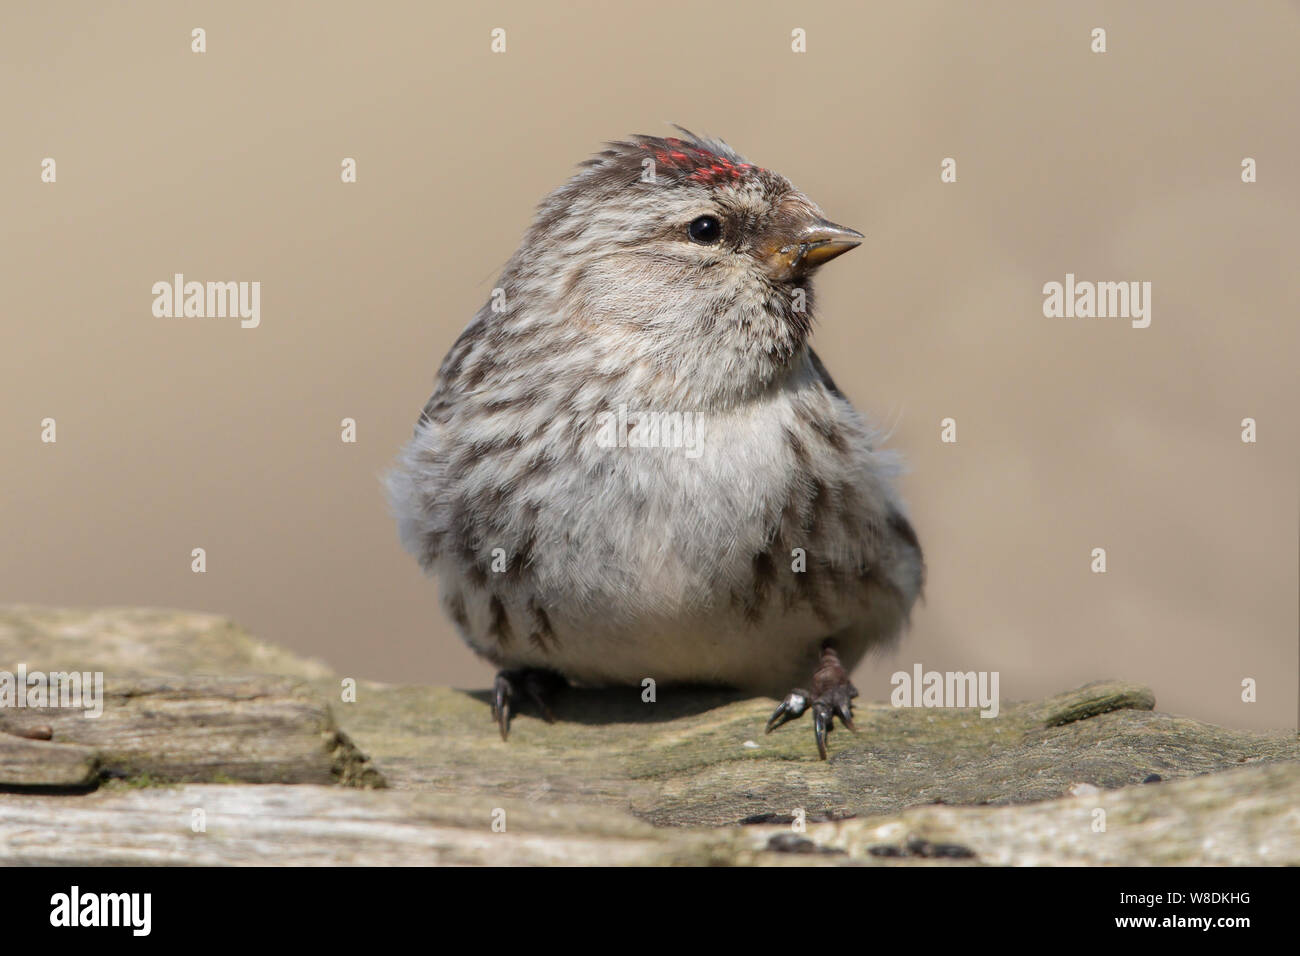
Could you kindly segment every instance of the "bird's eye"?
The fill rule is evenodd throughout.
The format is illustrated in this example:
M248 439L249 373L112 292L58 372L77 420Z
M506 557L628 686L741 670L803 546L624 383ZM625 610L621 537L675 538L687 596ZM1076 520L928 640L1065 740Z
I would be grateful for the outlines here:
M704 215L693 220L688 227L688 234L692 241L703 244L715 244L721 239L722 231L721 223L716 217L709 215Z

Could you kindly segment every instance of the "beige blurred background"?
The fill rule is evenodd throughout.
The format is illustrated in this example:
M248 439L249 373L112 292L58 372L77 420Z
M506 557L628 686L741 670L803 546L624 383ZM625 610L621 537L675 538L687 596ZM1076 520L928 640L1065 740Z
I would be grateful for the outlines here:
M1295 727L1297 707L1297 223L1300 212L1300 13L1289 3L659 3L650 4L172 3L10 5L0 32L0 193L4 318L0 334L1 600L73 605L162 605L228 613L263 637L325 659L345 675L483 687L491 672L460 644L389 520L379 478L412 428L444 352L487 295L541 198L606 139L680 124L725 138L754 162L782 171L867 242L821 274L816 345L854 403L888 427L912 466L904 486L929 559L929 594L900 650L856 675L866 698L886 699L894 669L999 670L1003 699L1031 697L1111 675L1151 683L1161 708L1239 727ZM244 331L234 319L154 319L151 286L178 271L190 279L262 282L262 326ZM1041 287L1070 272L1082 279L1152 281L1153 324L1140 331L1121 319L1045 319ZM357 158L359 183L339 183L342 158ZM957 419L958 444L939 443L942 418ZM1107 548L1109 573L1090 573L1092 548ZM358 444L340 442L341 418L358 420ZM507 53L489 53L491 28L507 29ZM942 158L957 159L958 183L939 183ZM1109 53L1090 52L1090 30L1107 29ZM1258 420L1258 444L1240 442L1240 420ZM40 161L57 159L58 184L40 183ZM58 444L39 441L44 417L57 418ZM207 53L190 53L191 28L207 30ZM1257 159L1259 182L1240 182L1244 156ZM207 549L207 574L190 572L193 547ZM1240 701L1245 677L1258 680L1258 703ZM807 30L807 53L790 52L793 28Z

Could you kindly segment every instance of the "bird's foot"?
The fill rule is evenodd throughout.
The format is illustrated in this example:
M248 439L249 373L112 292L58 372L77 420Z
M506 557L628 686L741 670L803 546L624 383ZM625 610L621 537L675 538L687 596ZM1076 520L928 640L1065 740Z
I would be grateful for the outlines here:
M849 730L856 731L852 716L852 699L858 695L834 648L828 644L823 646L819 667L813 676L811 692L796 688L782 700L767 723L765 732L769 733L786 722L798 718L811 707L813 714L814 734L820 759L827 759L826 736L834 729L833 722L836 715Z
M522 695L535 705L549 724L556 720L550 704L553 694L568 684L563 677L551 671L539 669L500 670L495 676L492 703L492 718L497 723L502 739L507 740L511 719Z

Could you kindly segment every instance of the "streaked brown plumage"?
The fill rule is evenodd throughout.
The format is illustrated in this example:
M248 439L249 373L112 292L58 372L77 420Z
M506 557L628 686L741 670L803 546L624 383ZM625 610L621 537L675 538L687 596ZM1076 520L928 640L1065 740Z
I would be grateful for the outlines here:
M842 675L804 698L813 711L820 750L833 713L850 720L848 673L867 650L894 641L922 587L921 549L893 485L898 466L839 390L808 343L815 311L810 276L820 264L856 245L861 235L826 221L818 207L780 175L753 165L719 142L686 134L677 138L638 137L608 146L546 200L488 302L453 346L389 485L403 543L440 582L443 604L469 646L504 670L497 687L503 735L514 696L536 690L524 672L546 671L583 684L711 683L781 694L817 673ZM695 447L609 445L613 420L630 412L641 422L677 422L665 435L694 435ZM802 713L790 695L773 722Z

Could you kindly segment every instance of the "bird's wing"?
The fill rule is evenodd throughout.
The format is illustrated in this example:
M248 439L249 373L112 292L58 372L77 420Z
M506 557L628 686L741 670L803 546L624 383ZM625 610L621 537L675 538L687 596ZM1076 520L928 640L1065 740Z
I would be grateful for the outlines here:
M484 321L481 312L461 333L444 359L439 369L434 391L424 406L416 423L415 430L417 435L423 425L442 421L459 393L459 375L462 364L482 332Z
M918 591L923 587L924 573L924 561L922 549L915 530L907 517L901 510L894 508L888 514L887 523L895 535L911 547L915 552L919 568ZM839 389L815 351L809 348L809 356L813 369L825 388L833 395L847 403L848 399Z
M824 385L831 394L846 401L847 399L834 382L825 366L813 349L809 347L808 351L811 363L814 370Z

